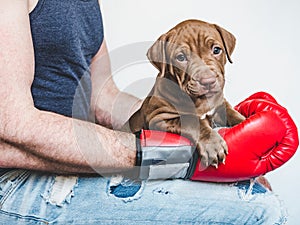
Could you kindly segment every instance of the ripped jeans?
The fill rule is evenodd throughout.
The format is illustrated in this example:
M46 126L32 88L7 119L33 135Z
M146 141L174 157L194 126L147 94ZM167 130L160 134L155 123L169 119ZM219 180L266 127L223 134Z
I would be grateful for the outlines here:
M284 224L286 220L285 211L274 193L269 191L253 180L231 184L220 184L179 180L135 182L125 179L116 182L116 178L60 176L49 175L21 170L9 170L4 172L0 170L0 224L7 224L77 224L152 224L233 224L241 225L246 224L252 225L259 224Z

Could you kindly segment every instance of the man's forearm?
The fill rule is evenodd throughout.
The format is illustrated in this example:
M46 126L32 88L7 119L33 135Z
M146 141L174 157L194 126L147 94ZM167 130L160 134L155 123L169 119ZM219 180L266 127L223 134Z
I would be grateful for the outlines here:
M24 169L42 171L57 173L66 174L77 173L75 174L82 173L96 173L93 169L89 167L84 168L72 167L68 166L52 161L47 160L32 154L28 152L20 147L14 146L13 144L7 143L0 141L0 168L11 168Z
M66 117L53 113L35 110L29 110L23 120L18 112L13 117L18 125L14 127L14 123L8 122L6 131L2 138L4 140L2 151L5 151L6 159L1 159L1 167L14 167L30 169L40 167L39 169L48 171L77 172L91 172L95 170L100 173L119 171L133 167L135 160L135 139L134 135L122 133L107 129L98 125ZM29 163L25 162L29 159Z

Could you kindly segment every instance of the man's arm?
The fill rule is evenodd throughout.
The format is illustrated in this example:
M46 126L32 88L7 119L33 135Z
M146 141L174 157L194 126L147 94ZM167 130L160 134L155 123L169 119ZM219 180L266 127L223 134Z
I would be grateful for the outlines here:
M0 77L1 81L0 86L0 94L1 98L0 105L0 121L1 163L0 167L30 168L33 166L20 161L29 156L29 162L42 163L36 168L42 167L46 170L53 171L52 165L62 165L68 168L72 168L73 172L85 172L91 168L97 169L97 171L111 171L117 169L132 168L135 161L135 139L134 135L121 133L90 123L62 116L54 113L37 110L34 106L30 88L33 80L34 72L34 57L28 12L28 6L26 1L21 1L1 0L0 5L1 10L0 15ZM13 157L11 156L14 151L20 153ZM49 164L42 165L43 162L49 162ZM4 149L5 145L10 146Z
M104 41L99 51L92 61L91 67L92 89L92 97L91 106L92 110L95 114L95 117L98 123L111 128L116 129L120 129L130 117L140 106L142 102L141 100L127 93L120 91L114 82L111 69L110 60L107 48L105 41Z
M35 155L31 154L27 151L22 150L22 147L18 147L11 144L0 141L0 168L22 168L32 170L44 171L65 174L78 173L78 167L70 166L62 164L39 157ZM81 168L80 171L82 173L95 173L95 170L89 167L85 168ZM17 164L16 162L17 159Z

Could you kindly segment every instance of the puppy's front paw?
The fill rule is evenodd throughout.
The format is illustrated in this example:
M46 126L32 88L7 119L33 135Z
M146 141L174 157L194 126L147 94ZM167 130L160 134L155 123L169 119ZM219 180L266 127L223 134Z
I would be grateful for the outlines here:
M219 163L225 163L226 156L228 153L228 148L226 143L222 137L215 131L212 131L209 136L210 137L200 138L200 139L197 144L197 148L200 155L201 162L201 166L204 170L205 169L209 166L213 166L217 168Z

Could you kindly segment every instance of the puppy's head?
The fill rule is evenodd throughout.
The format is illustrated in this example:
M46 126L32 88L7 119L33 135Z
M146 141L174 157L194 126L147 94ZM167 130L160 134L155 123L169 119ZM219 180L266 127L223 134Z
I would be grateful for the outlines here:
M179 24L163 35L154 43L148 51L147 55L150 61L160 72L158 77L164 77L177 82L181 89L193 98L209 98L221 96L225 81L224 74L224 68L227 58L229 62L232 62L230 57L235 47L235 37L230 33L217 25L197 20L188 20Z

